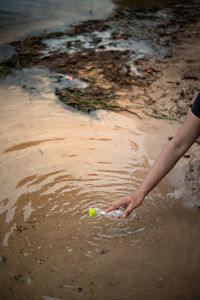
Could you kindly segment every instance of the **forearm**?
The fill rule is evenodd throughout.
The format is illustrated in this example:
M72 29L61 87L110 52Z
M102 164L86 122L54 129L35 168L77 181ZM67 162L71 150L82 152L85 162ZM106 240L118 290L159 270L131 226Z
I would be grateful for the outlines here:
M156 161L150 170L141 186L139 188L140 193L145 197L163 178L167 175L181 157L187 150L184 148L180 149L171 141L164 149L160 154L157 159Z
M175 137L171 140L158 157L156 161L146 177L142 185L137 189L131 193L113 202L112 205L105 211L108 212L117 209L121 206L126 207L126 209L123 214L123 217L127 217L131 212L141 204L145 197L168 173L174 166L181 157L189 148L193 143L200 133L200 118L196 116L190 111L182 127L179 130Z
M139 188L139 193L144 197L165 177L175 165L177 162L191 146L195 140L199 136L200 130L200 120L196 117L190 112L187 118L182 127L181 127L176 135L168 144L160 154L157 159L153 166L146 177L143 183Z

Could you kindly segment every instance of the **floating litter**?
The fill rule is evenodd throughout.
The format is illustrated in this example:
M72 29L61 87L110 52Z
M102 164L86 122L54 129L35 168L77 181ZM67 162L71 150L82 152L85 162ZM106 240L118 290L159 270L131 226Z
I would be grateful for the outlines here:
M94 217L96 214L96 212L94 208L90 208L89 211L89 215L90 217Z
M121 210L116 210L109 212L108 213L102 210L103 209L95 208L90 208L88 212L90 217L100 216L104 215L102 216L111 217L115 217L119 218L123 216L123 211Z

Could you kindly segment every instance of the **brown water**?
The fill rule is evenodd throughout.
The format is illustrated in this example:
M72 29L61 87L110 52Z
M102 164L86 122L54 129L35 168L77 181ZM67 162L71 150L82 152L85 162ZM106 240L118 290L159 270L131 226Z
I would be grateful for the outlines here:
M174 125L169 122L150 120L134 120L122 115L106 111L98 111L89 115L70 110L57 101L53 92L53 75L43 70L33 69L15 73L14 77L1 81L0 100L0 134L1 138L0 149L1 153L0 164L1 177L0 182L1 197L0 202L0 278L1 286L0 293L1 299L114 299L198 299L200 290L199 241L199 212L195 209L184 208L184 196L181 192L181 185L173 187L166 178L147 198L143 205L127 219L102 216L89 219L88 212L89 207L107 208L112 201L136 188L142 181L154 158L162 145L166 142L167 136L174 132ZM23 90L24 84L28 89Z
M33 211L37 211L41 205L48 210L48 215L57 212L65 214L70 218L77 215L81 215L80 222L86 221L88 206L98 206L104 209L115 197L116 193L122 194L136 186L141 182L141 178L148 165L148 161L143 152L142 143L144 136L132 121L126 118L110 112L102 111L88 115L65 109L61 104L56 102L50 88L51 82L41 74L34 73L33 77L38 77L46 87L45 91L41 91L40 95L29 95L18 86L2 86L1 93L2 100L1 107L1 119L3 131L1 133L1 171L3 175L2 179L7 181L1 185L1 195L3 202L0 213L6 213L6 223L14 222L16 215L15 211L20 208L26 221ZM20 200L24 197L27 198L25 202ZM6 93L7 101L3 99ZM31 200L37 195L37 200Z

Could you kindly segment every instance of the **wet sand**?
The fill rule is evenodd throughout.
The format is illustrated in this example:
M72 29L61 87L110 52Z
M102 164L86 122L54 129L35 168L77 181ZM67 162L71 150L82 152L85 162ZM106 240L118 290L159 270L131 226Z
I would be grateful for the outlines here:
M53 90L54 81L48 72L36 68L29 70L22 70L2 80L0 93L1 105L0 115L1 141L0 147L1 155L0 166L1 172L0 243L0 265L1 299L42 299L46 300L65 299L164 299L199 299L200 293L199 281L200 277L199 259L200 255L200 238L199 233L200 217L198 207L198 190L190 195L190 200L186 189L185 173L188 169L188 165L196 161L199 154L199 144L195 143L186 157L179 162L172 173L159 184L130 218L126 219L101 216L89 219L88 212L89 207L107 208L113 200L133 190L141 183L151 164L161 149L180 126L180 122L164 119L155 119L144 113L143 109L132 109L138 116L125 112L117 113L104 110L98 110L88 114L72 109L58 101ZM199 79L182 79L183 70L199 64L199 23L192 25L180 34L181 41L167 65L145 93L158 100L148 107L149 114L157 112L168 112L174 103L171 99L179 96L183 89L187 97L186 109L190 102L189 91L198 87ZM185 115L179 116L176 112L177 106L169 111L183 122ZM130 90L121 90L122 95L127 95L125 102L130 103ZM144 105L144 94L141 94L136 105ZM141 88L134 87L132 92L138 95ZM187 63L192 59L196 64ZM189 161L195 154L195 159ZM198 69L195 74L200 75Z

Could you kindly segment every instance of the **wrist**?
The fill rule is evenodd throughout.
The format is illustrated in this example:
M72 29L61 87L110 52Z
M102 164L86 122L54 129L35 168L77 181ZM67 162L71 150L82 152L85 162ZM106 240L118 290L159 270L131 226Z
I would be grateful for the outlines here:
M136 192L138 197L144 199L145 197L148 193L142 185L136 190Z

